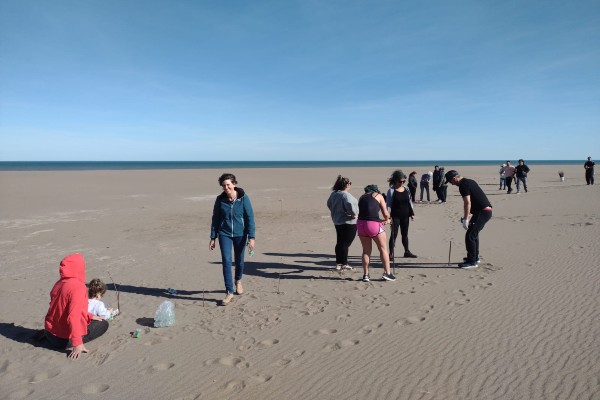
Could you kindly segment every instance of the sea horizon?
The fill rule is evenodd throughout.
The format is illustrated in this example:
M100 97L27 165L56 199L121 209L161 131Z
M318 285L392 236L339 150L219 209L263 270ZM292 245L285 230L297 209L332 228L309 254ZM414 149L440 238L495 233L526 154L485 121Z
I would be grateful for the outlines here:
M484 166L499 165L507 160L410 160L406 161L394 160L377 160L309 161L296 160L290 161L278 161L272 160L270 161L0 161L0 171L67 171L90 170L140 170L183 169L266 168L314 168L357 167L405 167L409 166L420 167L432 167L438 165L443 166L447 165L458 166L475 166L480 165ZM528 165L577 165L586 161L582 160L525 160ZM510 160L516 165L518 160Z

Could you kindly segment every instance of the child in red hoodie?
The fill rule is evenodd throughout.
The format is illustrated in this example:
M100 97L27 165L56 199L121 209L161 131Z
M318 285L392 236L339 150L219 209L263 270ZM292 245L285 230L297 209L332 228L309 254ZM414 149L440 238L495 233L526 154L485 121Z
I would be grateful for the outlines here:
M85 263L83 256L79 254L71 254L61 261L59 270L61 278L54 286L50 294L50 305L45 320L45 326L46 336L50 345L59 348L66 348L71 340L72 350L67 358L76 359L83 353L88 351L83 344L92 340L104 334L108 328L108 322L92 320L93 315L88 312L88 290L86 286Z

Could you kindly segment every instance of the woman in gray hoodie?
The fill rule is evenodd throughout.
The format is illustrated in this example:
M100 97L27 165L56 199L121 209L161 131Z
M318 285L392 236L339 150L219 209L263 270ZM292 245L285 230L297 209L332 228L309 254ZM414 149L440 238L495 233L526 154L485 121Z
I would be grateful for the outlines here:
M347 177L338 176L332 188L332 192L327 202L327 206L330 211L332 220L335 226L337 237L337 242L335 247L336 261L336 270L349 270L353 268L348 265L348 252L349 248L356 236L357 231L356 224L358 213L358 201L349 192L351 181Z

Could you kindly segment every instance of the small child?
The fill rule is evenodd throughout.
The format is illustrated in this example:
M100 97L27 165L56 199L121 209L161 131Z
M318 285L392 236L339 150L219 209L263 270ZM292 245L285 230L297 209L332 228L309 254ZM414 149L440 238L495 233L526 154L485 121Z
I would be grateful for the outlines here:
M92 314L96 317L98 317L93 319L103 320L110 319L118 313L118 311L115 311L111 308L107 309L104 303L100 300L107 290L107 286L102 280L98 279L92 279L88 285L88 291L89 295L88 304L88 312Z

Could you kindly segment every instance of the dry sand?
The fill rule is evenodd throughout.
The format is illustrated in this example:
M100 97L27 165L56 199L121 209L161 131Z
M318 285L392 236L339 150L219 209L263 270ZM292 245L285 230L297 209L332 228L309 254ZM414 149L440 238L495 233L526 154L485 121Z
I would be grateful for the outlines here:
M416 204L416 219L410 226L411 250L420 257L414 260L396 259L397 282L360 282L360 242L356 239L350 251L354 272L333 272L335 233L325 203L338 172L350 177L354 184L352 192L358 198L364 185L372 182L384 187L391 168L241 169L233 171L255 205L257 231L256 254L247 260L244 295L226 308L216 304L224 296L219 251L208 251L210 217L215 196L219 193L218 170L32 172L0 172L0 301L3 310L0 325L0 398L57 399L490 399L600 399L599 185L585 186L583 166L532 166L527 194L509 195L497 188L497 167L456 167L462 175L478 180L494 205L494 216L481 234L482 265L476 271L455 268L464 255L464 232L459 221L463 206L456 187L449 187L448 204ZM97 276L110 283L109 272L119 286L122 315L112 322L106 335L86 345L90 352L74 362L66 359L66 352L32 346L28 337L42 327L51 287L58 278L58 264L65 255L78 251L86 256L88 280ZM164 299L176 303L176 325L166 328L152 328L155 310ZM371 275L378 278L382 270L376 256ZM115 291L107 292L105 302L116 306ZM129 335L137 327L145 330L138 340ZM561 183L556 172L563 168L567 178ZM450 240L453 265L447 265ZM176 288L178 295L167 295L166 288Z

